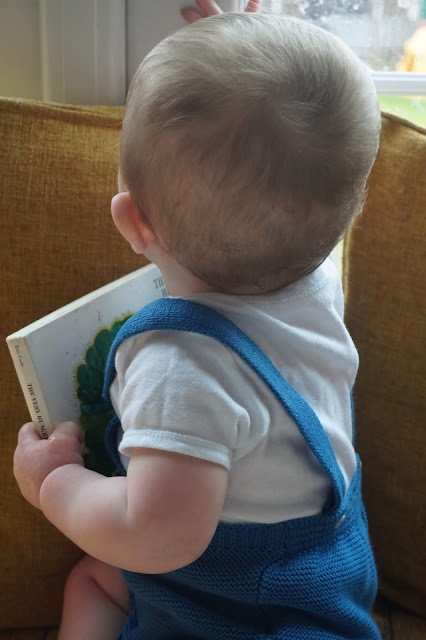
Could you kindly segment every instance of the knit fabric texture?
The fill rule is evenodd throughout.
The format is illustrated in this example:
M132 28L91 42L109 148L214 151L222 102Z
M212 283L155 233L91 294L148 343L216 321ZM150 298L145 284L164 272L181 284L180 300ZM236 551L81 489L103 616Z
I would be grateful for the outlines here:
M347 493L343 496L343 478L328 439L315 413L287 382L273 364L249 337L223 315L204 305L180 299L161 299L148 305L126 323L118 334L109 354L105 378L104 397L109 400L109 389L115 374L115 355L119 345L128 338L144 331L159 330L176 330L193 332L219 339L247 362L272 390L292 417L318 460L330 477L332 493L321 514L274 524L236 524L220 523L208 548L197 561L177 571L156 575L123 572L129 587L132 609L126 625L116 640L129 640L181 638L280 640L380 640L379 632L370 615L377 588L376 570L369 540L367 522L361 498L361 467L360 462ZM107 429L106 446L118 465L117 432L119 421L116 415Z
M368 197L363 212L356 220L345 243L344 256L345 322L359 352L360 367L354 389L356 413L356 448L363 461L363 495L369 516L370 532L379 574L379 592L404 608L426 618L426 468L425 461L426 439L426 360L425 356L426 318L426 129L384 113L379 153L368 183Z

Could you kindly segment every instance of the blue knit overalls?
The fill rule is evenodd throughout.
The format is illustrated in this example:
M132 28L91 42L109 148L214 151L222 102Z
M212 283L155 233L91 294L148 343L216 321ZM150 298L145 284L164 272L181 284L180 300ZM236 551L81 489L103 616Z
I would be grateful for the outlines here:
M141 332L155 330L174 330L198 333L215 338L232 349L255 370L273 392L293 419L316 457L329 476L333 488L321 514L273 524L220 523L207 550L193 564L169 573L153 575L122 571L129 588L132 609L125 626L116 640L240 640L380 640L380 634L370 615L377 588L376 569L369 540L366 517L361 497L361 466L357 457L357 469L346 495L343 477L326 434L315 413L290 385L255 343L228 319L211 308L186 300L169 298L154 301L126 322L118 334L109 354L104 389L105 398L109 400L109 389L115 375L115 355L118 347L124 340ZM106 444L111 456L124 474L117 448L117 429L120 423L116 415L107 427Z

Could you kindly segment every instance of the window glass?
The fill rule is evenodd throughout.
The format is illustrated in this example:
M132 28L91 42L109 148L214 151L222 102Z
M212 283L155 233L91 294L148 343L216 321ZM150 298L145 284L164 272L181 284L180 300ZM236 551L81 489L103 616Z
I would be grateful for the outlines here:
M380 106L383 110L392 112L402 117L413 121L426 128L426 96L405 96L379 95L379 100Z
M263 0L262 4L263 10L279 12L307 19L330 31L344 40L373 71L409 71L426 72L426 21L422 21L422 16L425 12L426 0Z

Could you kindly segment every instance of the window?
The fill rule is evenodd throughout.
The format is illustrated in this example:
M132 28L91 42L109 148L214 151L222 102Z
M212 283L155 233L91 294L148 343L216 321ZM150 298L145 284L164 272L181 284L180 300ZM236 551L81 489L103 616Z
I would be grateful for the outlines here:
M279 12L309 20L342 38L371 69L379 97L381 108L415 121L426 128L426 0L263 0L262 6L263 10Z

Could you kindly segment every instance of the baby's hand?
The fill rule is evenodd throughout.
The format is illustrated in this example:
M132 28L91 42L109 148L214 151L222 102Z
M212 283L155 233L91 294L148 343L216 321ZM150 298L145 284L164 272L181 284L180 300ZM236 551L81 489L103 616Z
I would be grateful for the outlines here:
M188 23L194 22L204 17L209 17L223 13L219 6L218 6L214 0L196 0L197 8L182 9L181 14ZM258 12L262 0L249 0L246 5L245 12Z
M34 423L26 423L20 430L18 437L18 443L14 456L14 475L23 496L36 508L40 508L39 496L41 487L45 479L54 469L67 464L75 464L84 465L80 451L83 440L83 435L77 425L71 422L60 423L48 440L42 439L35 427Z

